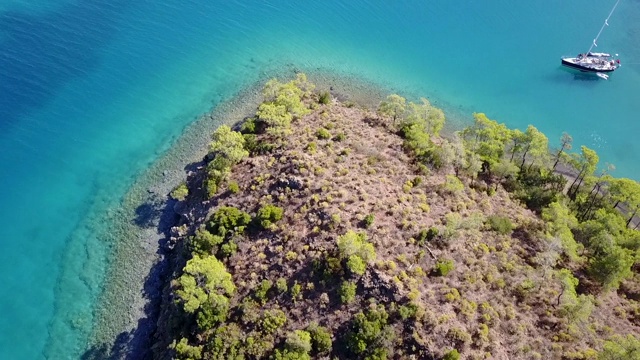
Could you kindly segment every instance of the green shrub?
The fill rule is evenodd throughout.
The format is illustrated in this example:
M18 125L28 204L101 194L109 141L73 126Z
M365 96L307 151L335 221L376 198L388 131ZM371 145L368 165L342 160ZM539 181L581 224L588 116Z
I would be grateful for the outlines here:
M330 133L327 129L323 128L321 128L317 130L316 135L319 139L323 139L324 140L332 138Z
M448 331L446 336L457 346L463 346L471 342L471 335L467 333L464 329L457 327L453 327L448 330Z
M196 231L194 236L190 238L189 245L191 251L196 254L203 255L210 255L217 251L217 246L221 244L225 240L220 236L211 234L206 228L200 228L196 230Z
M245 354L244 333L240 327L235 323L230 323L228 324L220 325L214 330L213 334L209 339L207 346L209 355L211 359L231 359L238 360L243 359Z
M300 330L296 330L293 332L289 333L285 341L285 348L290 351L296 353L307 354L311 351L312 347L311 340L311 336L308 331Z
M187 187L185 183L182 183L171 192L171 197L176 200L181 201L185 200L189 193L188 187Z
M230 231L237 234L242 234L251 220L251 216L248 214L234 207L223 206L218 208L215 213L211 216L207 225L207 228L214 234L225 237Z
M445 183L443 185L443 189L447 192L451 194L455 194L460 192L464 190L464 185L460 180L459 178L454 175L448 175L447 174Z
M243 134L243 137L245 141L244 146L244 148L250 153L248 154L254 155L259 153L259 146L260 144L258 139L256 135L254 134Z
M619 286L621 281L633 275L631 268L634 263L634 257L632 251L616 245L610 245L600 254L595 255L592 260L589 271L603 286L605 291L616 290Z
M247 118L242 124L240 128L240 132L243 134L255 134L256 132L256 118L254 117L250 117L252 118Z
M275 309L273 310L268 310L264 312L260 320L259 326L262 331L266 334L273 334L281 327L286 323L287 319L285 313L281 310Z
M347 281L343 281L340 287L339 292L340 298L342 303L345 304L349 304L355 300L356 292L357 288L357 284Z
M515 287L516 294L519 298L523 299L529 295L535 288L535 283L533 280L529 279L525 279Z
M449 273L454 270L454 264L453 260L447 259L439 259L435 265L434 268L434 274L438 276L445 276Z
M514 227L510 219L507 217L499 215L492 215L487 218L487 224L491 230L495 231L502 235L510 234L514 228Z
M339 252L342 258L347 259L354 255L358 256L368 263L374 261L375 261L376 255L373 245L366 240L366 234L362 233L357 233L351 230L338 238L337 243Z
M302 286L296 282L295 282L293 286L291 287L290 292L292 299L295 303L298 300L300 300L302 296Z
M345 140L346 139L346 135L345 134L341 132L335 136L333 140L339 142L341 142Z
M276 286L277 290L281 293L286 293L288 290L287 280L284 278L279 278L276 282Z
M331 97L330 92L326 91L322 91L324 92L320 92L318 102L321 104L329 104L331 101Z
M311 143L307 144L306 148L305 148L307 152L309 152L311 154L315 154L317 150L317 144L314 142L309 142Z
M410 193L414 186L413 182L411 180L407 180L403 185L403 192L408 193Z
M426 241L431 241L435 239L439 234L439 230L435 227L432 227L428 229L424 229L420 231L417 237L417 241L419 245L424 245Z
M224 159L225 161L225 167L231 167L239 162L244 158L249 155L248 151L244 149L245 141L244 136L240 133L232 130L228 125L222 125L216 129L212 136L213 140L209 145L209 150L210 154L215 154L215 158L219 160ZM223 167L217 167L220 171Z
M360 257L356 255L351 255L353 256L350 256L347 262L347 268L351 273L359 275L363 275L365 273L367 264Z
M237 194L239 191L240 193L240 188L237 182L235 181L230 181L228 184L228 190L233 194Z
M289 261L293 261L293 260L297 259L298 255L296 252L292 251L288 251L285 256L285 259Z
M274 205L269 204L261 207L258 211L256 216L256 220L262 228L266 229L270 228L272 224L282 219L284 211L283 209L279 207Z
M505 184L505 189L513 193L515 197L524 202L529 209L539 212L550 204L558 200L567 180L562 175L547 171L542 171L537 167L526 167L521 170L516 178L508 179Z
M255 291L254 295L257 300L263 305L266 303L268 292L272 287L273 283L269 280L265 278L258 286Z
M266 358L267 353L271 352L274 347L274 340L272 335L268 334L267 336L262 335L258 336L248 336L244 343L244 349L251 359L261 359Z
M406 320L410 318L414 318L416 315L418 308L416 304L410 303L406 305L402 305L398 307L398 314L402 320Z
M628 335L625 337L619 335L615 335L612 339L605 342L603 350L598 354L598 360L638 360L640 357L640 339L639 339L632 335Z
M388 356L388 350L385 344L392 344L395 337L394 329L387 324L388 319L388 315L383 306L379 306L376 308L370 309L365 313L361 312L355 315L352 321L351 330L347 335L347 346L350 351L357 356L367 359L386 359Z
M376 257L375 250L372 244L366 241L366 234L362 233L357 233L353 231L348 231L347 233L339 237L337 243L341 259L346 260L348 269L354 274L363 275L366 269L366 265L374 261Z
M442 360L458 360L460 359L460 355L458 351L459 350L454 349L449 351L443 356Z
M226 258L230 257L237 252L238 247L236 243L232 240L231 240L226 243L222 245L221 244L220 250L218 254L221 258Z
M182 360L182 359L187 360L195 360L202 359L202 354L203 346L192 346L188 344L188 340L186 338L182 338L178 343L173 342L171 346L176 351L177 359Z
M202 304L200 310L197 314L197 323L200 330L205 331L209 330L226 321L229 311L230 306L229 299L223 295L215 294L209 294L209 300Z
M197 310L205 303L212 300L221 301L220 299L211 299L213 297L225 295L230 296L234 293L235 287L231 275L226 270L225 265L213 256L206 256L202 257L196 255L190 260L189 260L183 270L183 274L177 281L178 287L176 294L182 304L185 311L189 313L193 313Z
M373 223L375 219L375 218L373 214L369 214L365 216L363 220L363 226L366 228L370 228Z
M320 354L325 353L330 351L332 347L332 334L324 327L320 326L316 323L311 323L306 329L310 334L313 347L313 350Z

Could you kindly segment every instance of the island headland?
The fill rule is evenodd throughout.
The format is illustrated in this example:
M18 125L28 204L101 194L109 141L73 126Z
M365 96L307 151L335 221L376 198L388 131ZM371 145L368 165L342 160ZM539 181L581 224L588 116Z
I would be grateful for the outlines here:
M531 126L524 130L510 129L480 113L474 114L474 124L444 136L445 114L425 99L413 103L394 93L372 108L333 96L329 89L318 89L301 73L292 81L269 80L262 90L263 101L253 113L232 127L225 125L216 128L203 160L189 164L185 182L172 189L169 202L173 220L163 247L168 254L161 293L157 294L157 322L149 334L153 359L637 359L640 342L640 234L635 216L640 204L640 186L636 181L612 177L608 168L602 169L595 151L584 146L574 151L570 135L563 134L560 148L550 150L547 136Z

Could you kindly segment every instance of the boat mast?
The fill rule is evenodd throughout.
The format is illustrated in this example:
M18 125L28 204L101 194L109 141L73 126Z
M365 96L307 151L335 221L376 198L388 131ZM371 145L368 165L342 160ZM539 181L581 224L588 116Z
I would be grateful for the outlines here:
M588 54L590 53L594 46L597 47L597 41L602 32L605 27L609 25L608 22L609 19L612 15L617 6L620 1L621 0L617 0L617 1L609 14L596 37L590 47L587 53Z

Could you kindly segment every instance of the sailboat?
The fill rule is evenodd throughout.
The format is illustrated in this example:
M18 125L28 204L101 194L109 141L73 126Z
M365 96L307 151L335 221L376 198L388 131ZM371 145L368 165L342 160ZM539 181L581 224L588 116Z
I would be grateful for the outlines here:
M598 46L597 41L605 27L609 25L608 21L617 7L620 0L617 1L605 21L596 37L593 41L588 51L580 54L575 57L562 57L562 65L568 67L584 72L589 72L594 73L605 80L609 77L606 74L614 71L620 67L620 59L614 59L609 53L596 52L592 52L593 48ZM619 54L615 54L616 58Z

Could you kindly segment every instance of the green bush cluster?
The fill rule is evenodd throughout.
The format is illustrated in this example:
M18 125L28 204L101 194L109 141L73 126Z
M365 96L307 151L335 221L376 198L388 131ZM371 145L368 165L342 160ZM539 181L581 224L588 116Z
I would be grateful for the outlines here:
M345 234L339 237L338 236L337 245L341 259L347 262L347 267L353 274L362 275L366 269L366 265L374 261L375 261L376 255L373 245L366 240L366 234L362 233L357 233L351 230Z
M349 350L358 357L372 359L385 359L389 356L389 351L395 338L395 333L392 327L388 325L388 315L383 306L379 305L377 307L369 309L366 313L360 312L355 315L351 323L350 331L347 335L347 345Z
M404 305L400 305L397 309L398 314L402 320L406 320L412 318L416 316L418 310L418 306L413 303L409 303Z
M288 290L287 280L284 278L279 278L276 282L276 289L277 289L279 293L286 293Z
M539 212L550 204L557 201L560 196L560 192L564 187L566 183L566 179L562 175L558 175L535 166L530 168L525 168L520 171L517 176L510 179L505 183L505 188L509 191L513 193L516 198L520 200L530 209Z
M324 128L321 128L317 130L316 135L318 138L319 139L324 140L329 139L331 138L331 134L328 130Z
M322 354L331 351L332 347L332 335L327 328L320 326L316 323L311 323L306 329L311 336L311 340L313 349L316 353Z
M251 221L251 216L247 213L234 207L228 206L223 206L218 208L210 218L207 224L207 228L214 234L224 237L228 235L238 234L242 234Z
M462 328L458 327L451 327L447 332L447 337L458 347L463 347L471 342L471 335Z
M305 150L311 154L315 154L317 150L317 146L316 142L310 142L305 148Z
M487 218L486 222L490 229L500 234L506 235L511 233L514 227L511 221L508 217L499 215L492 215Z
M373 214L369 214L365 216L363 220L363 225L365 228L369 228L373 225L375 218Z
M286 315L282 310L276 309L265 311L261 317L259 324L260 329L266 334L272 334L274 333L285 324L287 320Z
M321 104L329 104L331 101L331 95L329 91L323 91L319 93L319 97L318 102Z
M459 360L460 358L460 354L456 348L445 353L442 359L443 360Z
M193 346L188 344L188 340L186 338L182 338L177 344L175 341L170 345L175 350L176 354L176 358L180 360L197 360L202 359L202 353L203 347L202 345L198 346Z
M197 313L198 323L205 328L210 328L215 324L226 319L229 308L229 299L235 291L235 287L231 275L226 270L225 266L213 256L200 257L199 255L195 255L193 259L189 260L183 270L183 274L177 281L177 287L176 294L178 298L178 302L182 304L184 310L188 313Z
M197 229L194 236L191 237L189 243L191 252L195 254L204 255L210 255L216 252L219 246L224 240L223 236L215 235L211 234L205 227L200 227L202 228Z
M263 123L266 127L268 133L278 138L282 138L291 133L291 123L293 119L301 117L311 112L304 103L303 99L309 97L313 91L314 85L308 82L305 74L299 72L295 80L285 83L281 83L276 79L269 80L263 89L265 101L260 105L256 114L258 122Z
M353 274L359 275L363 275L365 273L367 265L364 261L363 259L358 256L352 256L348 258L347 263L347 269Z
M257 300L263 305L266 303L267 298L269 290L271 289L273 285L272 281L265 279L259 284L255 290L254 295Z
M516 293L516 294L520 299L524 299L525 298L531 294L535 288L535 283L533 280L529 279L525 279L517 285L515 289Z
M258 211L256 216L256 220L259 225L264 229L269 229L272 224L282 219L284 213L284 209L274 205L268 204L261 207Z
M235 181L230 181L227 186L230 193L235 194L239 193L240 192L240 188L238 183Z
M232 167L250 154L245 148L245 138L241 133L233 131L228 125L221 125L213 134L213 140L209 146L209 154L214 158L207 166L207 175L205 181L205 186L209 198L213 197L217 192L220 185L226 180L230 173Z
M230 324L219 325L214 331L208 342L207 347L212 359L228 359L239 360L244 359L246 350L244 342L244 334L241 328L235 323L228 323Z
M423 245L427 242L429 242L433 240L439 235L439 232L438 228L434 227L430 227L429 229L424 229L420 231L417 237L417 242L419 245Z
M462 192L464 189L464 185L458 177L454 175L447 175L446 178L445 182L443 185L443 190L451 194L456 194Z
M272 359L279 360L306 360L311 359L309 354L312 348L311 341L311 336L307 331L301 330L297 330L288 334L284 345L284 349L277 349Z
M248 355L247 358L254 359L263 359L273 350L274 346L274 340L273 336L269 334L265 336L261 334L261 335L252 336L248 336L245 340L244 348L246 354ZM245 358L243 357L235 360L241 360Z
M439 259L436 263L434 267L434 274L438 276L445 276L454 270L454 264L453 260L449 259Z
M291 297L294 302L294 303L302 298L302 287L299 283L295 282L293 286L291 287L290 292Z
M349 304L355 300L356 293L357 289L357 284L354 283L349 281L343 281L339 289L339 295L342 303L345 304Z
M185 183L182 183L171 192L171 197L176 200L181 201L185 200L189 193L189 189Z
M630 334L625 337L623 336L615 336L611 339L605 342L603 349L598 355L598 360L636 360L640 359L640 339Z
M189 240L189 246L192 253L202 255L208 255L217 254L221 257L227 257L232 255L237 249L237 244L232 240L233 236L244 234L247 225L250 223L251 219L250 215L234 207L220 207L216 211L209 219L205 227L198 228L194 235Z

